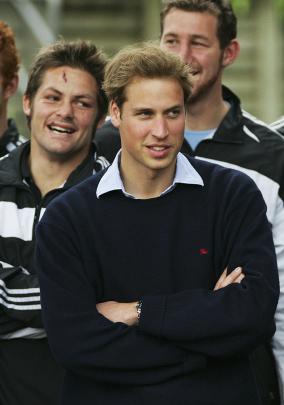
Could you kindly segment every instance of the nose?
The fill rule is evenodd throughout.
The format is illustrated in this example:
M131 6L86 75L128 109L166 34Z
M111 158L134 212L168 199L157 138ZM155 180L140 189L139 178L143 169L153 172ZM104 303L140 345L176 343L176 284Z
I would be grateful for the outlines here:
M187 43L182 43L180 47L178 53L181 58L185 64L191 64L192 60L193 59L191 46Z
M62 100L57 110L57 115L60 116L65 119L69 119L73 117L73 108L72 104L70 100Z
M169 133L167 123L165 118L157 118L154 123L154 125L152 129L152 135L157 138L159 139L163 139L167 137Z

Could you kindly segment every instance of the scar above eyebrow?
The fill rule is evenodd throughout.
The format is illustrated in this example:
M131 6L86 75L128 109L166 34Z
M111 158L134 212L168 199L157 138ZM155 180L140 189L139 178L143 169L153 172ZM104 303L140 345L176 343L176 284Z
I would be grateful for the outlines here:
M66 84L67 82L67 77L65 72L63 72L63 76L62 76L64 81L65 81Z

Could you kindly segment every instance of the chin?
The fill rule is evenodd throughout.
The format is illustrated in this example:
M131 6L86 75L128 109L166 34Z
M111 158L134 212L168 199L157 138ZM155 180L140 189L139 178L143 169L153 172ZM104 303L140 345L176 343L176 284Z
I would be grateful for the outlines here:
M171 161L156 161L146 164L147 167L152 170L158 170L156 171L162 170L166 170L172 167L175 162Z

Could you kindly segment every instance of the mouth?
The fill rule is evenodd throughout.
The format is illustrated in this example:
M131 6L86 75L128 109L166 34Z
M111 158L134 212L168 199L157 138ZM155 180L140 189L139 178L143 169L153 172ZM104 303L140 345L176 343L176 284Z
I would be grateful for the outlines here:
M56 125L47 125L48 129L53 132L57 134L72 134L76 131L75 130L74 128L69 128Z
M200 68L196 66L194 66L191 64L189 64L190 70L191 75L194 76L195 76L200 73Z
M149 149L159 152L163 151L169 148L169 146L168 145L162 146L152 146L151 145L147 146Z
M169 155L171 148L169 145L147 145L147 148L151 157L155 159L163 159L167 157Z

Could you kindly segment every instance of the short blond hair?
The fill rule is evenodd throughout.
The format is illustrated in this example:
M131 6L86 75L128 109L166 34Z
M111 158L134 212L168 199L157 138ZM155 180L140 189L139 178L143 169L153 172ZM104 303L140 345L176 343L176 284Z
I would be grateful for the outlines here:
M186 105L192 89L190 67L185 64L177 55L166 51L159 48L159 46L153 43L145 43L129 46L119 51L107 65L105 73L105 78L103 86L109 101L114 101L120 109L126 100L126 88L136 77L147 78L165 78L176 79L183 91Z

